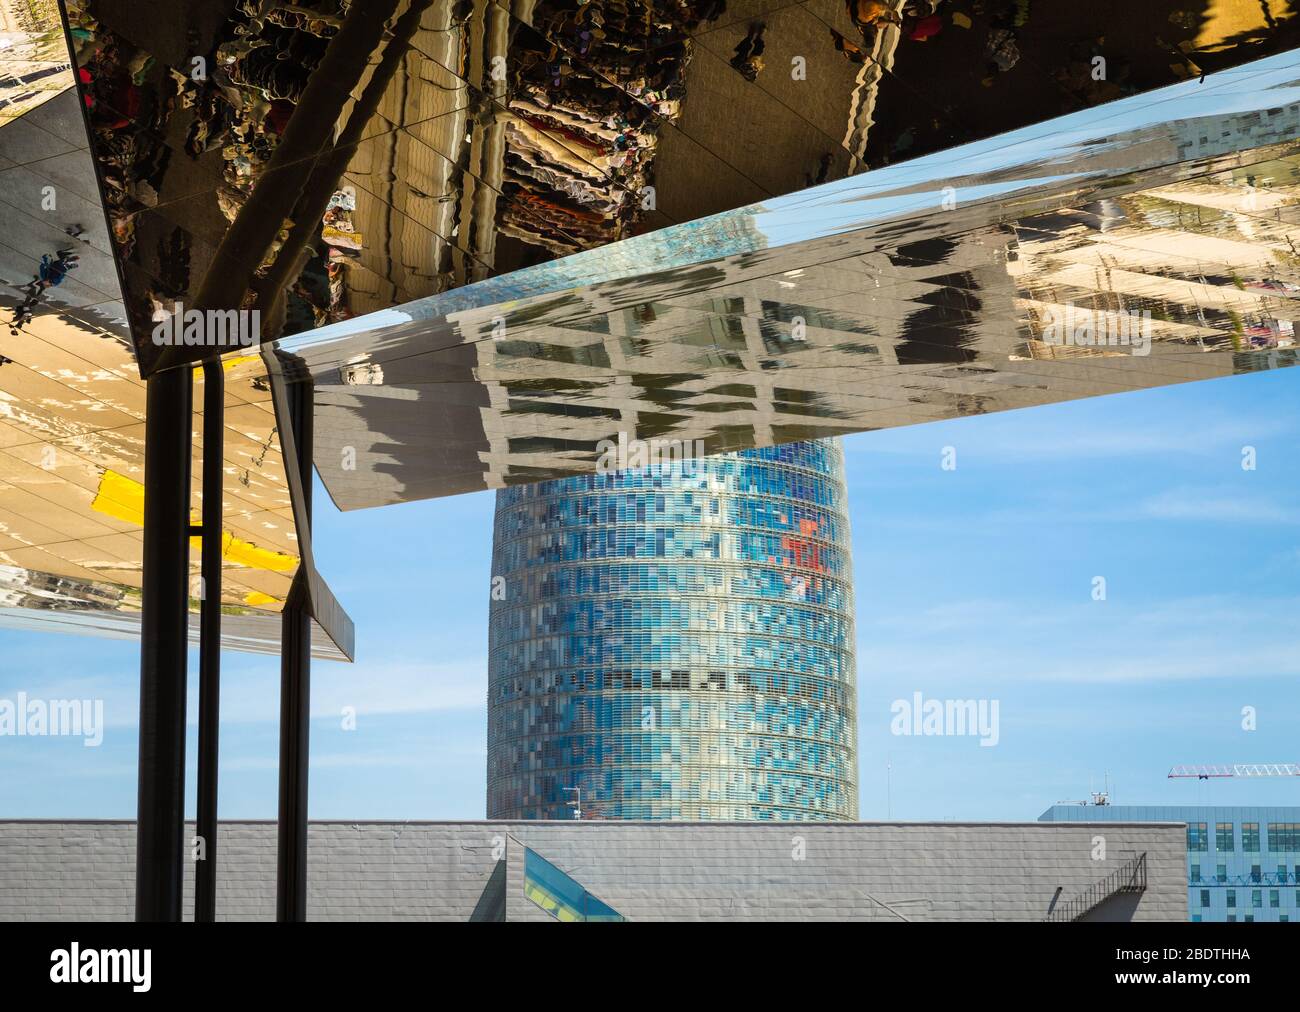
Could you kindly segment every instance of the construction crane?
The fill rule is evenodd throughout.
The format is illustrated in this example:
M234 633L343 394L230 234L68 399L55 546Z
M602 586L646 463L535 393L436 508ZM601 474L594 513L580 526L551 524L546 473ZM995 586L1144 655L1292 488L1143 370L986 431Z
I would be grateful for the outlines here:
M1205 780L1215 778L1234 778L1288 776L1300 776L1300 764L1290 763L1266 763L1260 764L1204 765L1184 765L1172 767L1168 775L1169 779L1183 778Z

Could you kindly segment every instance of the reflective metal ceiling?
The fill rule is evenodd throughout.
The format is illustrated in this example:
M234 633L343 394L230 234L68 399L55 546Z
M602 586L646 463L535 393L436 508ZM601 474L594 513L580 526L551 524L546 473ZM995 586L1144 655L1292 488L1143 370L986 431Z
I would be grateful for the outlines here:
M304 332L633 236L775 197L885 164L1171 83L1206 65L1221 70L1300 36L1300 19L1266 15L1246 0L1150 1L1140 15L1114 0L1085 5L853 0L655 0L515 0L306 0L297 4L265 0L68 0L66 5L142 372L204 356L203 348L157 348L148 341L157 312L178 300L191 309L258 309L265 339ZM1066 39L1103 43L1118 78L1104 88L1079 86L1070 75L1080 56ZM1003 35L1017 40L1019 56L980 85L985 49ZM912 126L889 131L887 146L868 151L885 98Z
M317 390L317 468L339 506L353 508L596 470L606 439L698 441L710 453L1014 408L1295 364L1300 266L1300 53L1289 53L1184 84L562 259L279 342L311 371ZM1130 322L1140 327L1139 341L1121 339Z
M68 49L62 32L55 0L8 0L0 5L0 124L15 120L66 90L70 83Z
M942 2L892 2L465 0L175 0L68 0L63 6L78 92L55 43L59 9L49 0L0 0L0 259L0 299L18 326L0 345L0 619L128 633L138 604L143 387L135 376L211 356L209 348L156 346L152 328L164 307L255 310L290 379L311 374L317 390L316 465L338 505L354 508L594 470L604 439L695 441L712 453L1289 365L1295 361L1298 60L1290 53L1248 61L1300 43L1290 7L1222 0L1074 5ZM301 556L263 358L227 355L226 628L231 645L275 649L278 608ZM1143 346L1079 344L1072 328L1137 318ZM1065 344L1051 327L1068 309L1076 313ZM1101 82L1087 72L1101 54L1114 70Z
M50 54L51 38L67 53L56 6L5 1L0 11L9 44L0 53L25 54L17 76L0 90L0 302L12 322L0 330L0 624L138 637L142 552L145 387L134 361L113 254L70 66L26 54ZM226 384L226 474L223 541L225 645L232 649L278 651L279 610L300 559L265 370L256 355L227 362L227 371L240 373ZM194 499L198 514L202 416L195 417ZM55 284L39 285L62 250L72 265ZM315 648L320 656L341 657L340 651L318 629ZM197 610L199 555L196 537L191 565Z

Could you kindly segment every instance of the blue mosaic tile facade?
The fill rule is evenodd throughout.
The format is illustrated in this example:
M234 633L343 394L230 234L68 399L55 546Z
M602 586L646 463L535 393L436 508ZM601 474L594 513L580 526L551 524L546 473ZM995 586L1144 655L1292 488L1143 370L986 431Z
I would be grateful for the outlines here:
M852 574L842 450L838 440L821 440L508 488L498 493L495 522L489 664L488 817L494 819L573 819L578 803L585 819L849 820L857 817L856 717Z

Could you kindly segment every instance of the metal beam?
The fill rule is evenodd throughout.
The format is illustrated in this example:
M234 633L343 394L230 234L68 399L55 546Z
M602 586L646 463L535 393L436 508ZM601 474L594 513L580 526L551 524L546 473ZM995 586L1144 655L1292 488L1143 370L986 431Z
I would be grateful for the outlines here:
M332 144L333 132L344 109L353 101L352 90L364 77L396 11L400 0L369 0L364 4L352 4L308 80L268 161L220 241L189 308L224 310L241 306L251 278L265 258L282 225L284 216L299 200L309 173L305 165ZM170 345L161 348L154 369L163 369L200 356L184 346ZM304 171L289 168L298 163Z
M192 370L186 368L156 374L147 381L141 644L141 666L136 871L136 919L140 921L180 921L182 909L186 702L189 590L188 586L192 383Z
M279 351L273 343L263 345L260 354L267 369L293 513L301 570L305 571L306 585L314 625L328 637L348 661L355 659L355 625L315 567L309 517L304 509L312 472L310 448L306 456L306 470L297 465L300 459L290 418L289 391L293 384L312 378L298 357Z
M311 636L312 610L309 586L310 565L306 557L295 576L282 612L280 752L277 872L277 920L300 923L306 919ZM286 385L290 433L283 441L287 469L295 466L301 478L298 515L306 521L298 527L301 542L310 538L312 483L312 457L314 385L307 376Z
M284 320L283 301L292 282L303 270L317 240L330 198L340 186L346 169L356 154L356 146L363 138L406 55L425 11L432 5L432 0L412 0L409 8L392 26L379 63L374 68L362 94L349 113L347 124L335 139L330 153L321 157L313 167L291 216L295 222L269 269L253 281L264 323L262 340L281 336Z
M207 922L215 921L218 796L223 520L224 370L220 362L206 362L203 367L204 385L203 416L201 602L200 607L200 649L196 831L203 848L195 872L194 921Z

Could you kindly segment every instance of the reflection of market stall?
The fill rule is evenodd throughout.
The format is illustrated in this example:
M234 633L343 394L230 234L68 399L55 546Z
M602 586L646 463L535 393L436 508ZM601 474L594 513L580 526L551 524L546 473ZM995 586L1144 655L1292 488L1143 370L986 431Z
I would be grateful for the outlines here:
M653 207L653 159L663 125L679 114L690 47L685 35L708 15L684 0L664 8L641 5L525 4L511 13L489 0L455 4L389 1L364 8L323 0L312 7L240 1L200 42L194 26L183 40L137 27L107 32L96 12L109 5L77 0L68 7L118 250L130 266L125 273L132 321L142 324L178 299L192 303L240 211L289 210L259 258L245 265L257 274L242 301L262 310L268 335L296 332L460 286L499 271L620 239ZM305 99L323 103L322 88L308 93L331 40L349 25L359 44L335 58L349 92L324 96L333 102L310 107L318 126L306 142L289 125ZM286 198L277 209L253 198L261 182Z
M119 250L124 257L128 308L136 330L173 301L238 303L261 311L264 336L291 334L406 302L655 228L795 190L933 147L1016 125L1018 101L999 101L982 121L956 123L947 111L873 142L874 124L897 116L905 90L931 91L906 68L968 38L1006 54L994 82L1042 105L1056 84L1023 55L1032 38L1068 39L1083 16L996 2L977 9L964 0L760 3L729 13L723 1L485 0L384 0L359 5L348 0L236 0L200 5L184 25L163 15L142 19L119 0L70 0L68 11ZM1195 17L1167 25L1176 44L1219 67L1247 58L1296 19L1263 23ZM1179 79L1176 68L1120 76L1099 101ZM1123 50L1106 49L1116 68L1130 66L1149 40L1124 32ZM756 36L767 46L756 70L739 59ZM979 97L954 92L939 103L951 108ZM159 356L140 348L146 373Z
M648 187L653 186L653 162L662 125L679 117L684 97L684 74L692 49L687 35L721 11L720 2L694 4L686 0L660 6L642 2L624 4L573 4L543 0L527 19L533 30L521 26L511 46L512 79L507 106L504 188L507 197L500 224L502 232L558 256L623 238L653 204ZM562 59L569 52L578 59Z

